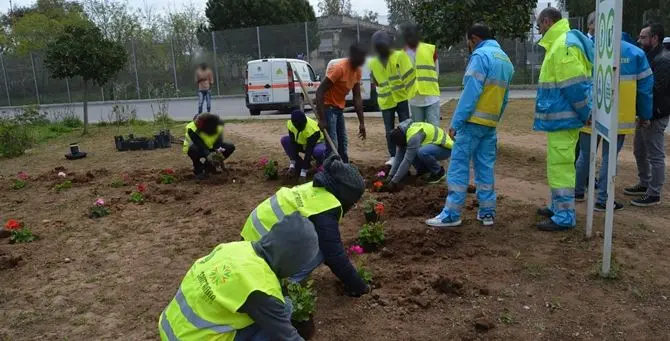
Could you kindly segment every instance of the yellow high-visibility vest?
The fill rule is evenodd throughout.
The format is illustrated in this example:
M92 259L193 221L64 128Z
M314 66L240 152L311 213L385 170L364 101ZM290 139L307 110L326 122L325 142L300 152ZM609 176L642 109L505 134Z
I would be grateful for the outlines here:
M415 65L418 85L417 88L417 93L424 96L440 96L439 80L436 66L434 56L436 49L435 45L424 43L420 43L417 48L416 53L416 61Z
M259 291L284 302L280 282L265 260L256 254L250 242L232 242L218 245L210 254L197 260L186 274L174 298L163 311L159 319L159 333L162 341L198 341L203 340L234 341L236 331L255 323L247 314L238 312L252 292Z
M421 145L432 144L438 145L450 149L453 147L453 141L447 133L442 129L436 126L429 123L423 122L416 122L411 124L406 133L406 137L408 142L412 137L420 131L424 131L425 137L421 144Z
M407 54L401 51L394 51L389 57L385 66L378 57L371 59L369 65L371 71L377 85L377 91L378 103L381 110L389 109L394 107L399 103L413 97L416 91L416 72Z
M242 230L241 235L245 241L255 241L260 239L264 235L268 233L272 227L286 215L289 215L297 211L304 217L309 218L309 217L342 206L338 199L324 188L320 187L314 187L312 182L290 188L283 187L272 196L264 201L254 209L248 218ZM339 213L341 218L342 212Z
M305 146L309 137L311 137L314 133L319 132L320 136L318 142L322 142L324 139L323 135L320 132L320 130L316 121L308 117L307 118L307 123L305 127L302 131L298 131L298 130L293 124L291 120L287 120L287 127L290 132L293 133L297 143L303 146Z
M193 121L186 125L185 131L185 135L182 152L187 153L190 147L193 143L188 133L190 130L196 132L205 144L207 148L212 149L217 140L218 140L223 132L223 129L220 125L217 129L217 133L214 135L208 135L203 132L197 130L196 124Z

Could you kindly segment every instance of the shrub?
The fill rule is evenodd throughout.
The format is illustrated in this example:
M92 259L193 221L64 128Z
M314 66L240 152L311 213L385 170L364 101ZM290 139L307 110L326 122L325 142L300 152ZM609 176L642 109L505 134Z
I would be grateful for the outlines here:
M62 124L64 127L71 128L82 128L84 124L82 120L77 116L73 114L70 115L70 114L62 118Z
M24 125L19 124L11 120L5 120L0 120L0 156L10 158L19 156L34 145L34 139L29 132L29 128Z
M23 108L23 111L15 115L13 119L16 124L23 125L45 125L50 123L46 113L39 113L39 107L35 105L32 106L27 106Z

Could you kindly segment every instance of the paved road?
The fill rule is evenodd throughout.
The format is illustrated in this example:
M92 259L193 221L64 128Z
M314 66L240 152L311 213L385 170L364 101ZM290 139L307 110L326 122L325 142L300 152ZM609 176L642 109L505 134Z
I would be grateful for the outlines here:
M245 101L243 97L215 97L212 101L212 106L214 113L227 119L242 119L251 117L245 105ZM169 111L172 118L176 120L187 120L194 116L197 110L197 98L177 98L169 100ZM89 118L91 123L110 120L110 116L115 102L89 102ZM152 105L156 108L156 102L148 100L135 100L131 101L122 101L117 104L125 104L135 108L139 120L153 120L154 110L152 110ZM62 115L67 112L72 112L83 118L83 106L81 103L66 104L44 105L40 109L52 115ZM535 90L512 90L511 95L512 98L535 98ZM458 99L460 91L446 91L441 94L443 104L452 99ZM12 115L21 108L6 107L0 109L0 116L8 115ZM269 115L276 115L276 112L263 112L261 118L270 118ZM284 116L278 115L278 118ZM373 112L372 116L376 116Z

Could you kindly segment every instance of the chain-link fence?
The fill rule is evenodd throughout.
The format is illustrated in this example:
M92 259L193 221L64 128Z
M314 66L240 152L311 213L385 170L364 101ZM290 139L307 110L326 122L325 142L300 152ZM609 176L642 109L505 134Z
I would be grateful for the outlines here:
M392 31L391 27L348 17L323 17L314 22L246 28L202 33L192 37L173 37L160 41L144 39L136 39L124 43L128 53L128 62L112 81L102 87L89 87L88 98L92 101L109 101L196 96L195 71L200 63L205 63L214 70L215 82L212 88L213 95L225 95L242 94L246 70L246 63L250 60L262 58L297 58L309 61L316 73L323 77L328 62L332 59L346 56L350 45L356 42L366 45L370 45L372 33L382 29ZM0 54L0 107L9 106L78 102L82 101L84 93L83 81L79 78L60 80L51 77L45 66L43 51L35 51L25 56ZM539 35L530 32L527 39L500 41L516 67L515 84L534 84L537 80L544 50L536 45ZM450 47L439 47L440 82L442 86L460 86L469 55L464 42ZM584 18L570 18L571 23L575 28L584 29Z

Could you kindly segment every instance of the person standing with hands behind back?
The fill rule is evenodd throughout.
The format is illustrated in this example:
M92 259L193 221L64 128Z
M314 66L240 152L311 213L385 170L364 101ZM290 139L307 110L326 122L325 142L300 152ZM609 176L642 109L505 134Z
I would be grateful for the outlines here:
M355 44L350 47L349 57L331 66L326 77L317 90L316 95L316 115L319 121L319 128L327 131L344 163L349 163L347 148L348 140L343 113L346 102L345 98L349 91L353 91L354 106L359 120L359 137L364 140L366 136L360 81L362 77L361 67L365 64L366 52L361 46Z

